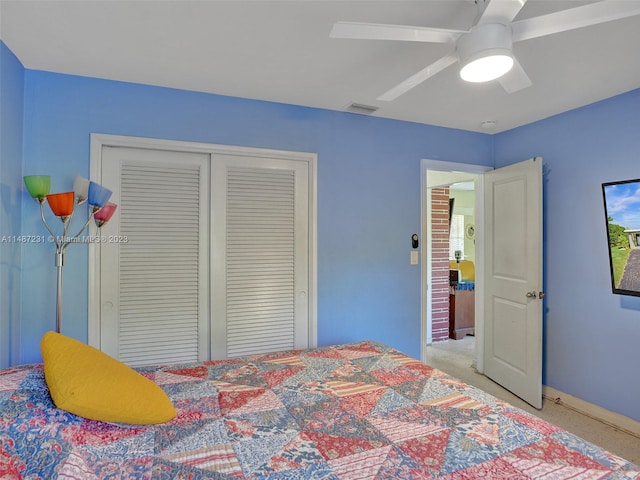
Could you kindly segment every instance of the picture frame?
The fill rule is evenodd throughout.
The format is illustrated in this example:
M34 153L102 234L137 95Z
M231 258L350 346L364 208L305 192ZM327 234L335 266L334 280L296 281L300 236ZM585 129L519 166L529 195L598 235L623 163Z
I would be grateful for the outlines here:
M602 186L609 261L612 292L621 295L640 296L640 179L627 180L603 183Z

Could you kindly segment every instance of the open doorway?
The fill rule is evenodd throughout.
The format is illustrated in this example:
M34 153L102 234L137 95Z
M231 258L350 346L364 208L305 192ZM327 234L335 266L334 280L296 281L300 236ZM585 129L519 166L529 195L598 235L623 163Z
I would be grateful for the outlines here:
M463 339L466 345L472 344L474 365L482 372L482 331L483 325L481 301L477 299L476 288L477 280L482 271L482 250L476 239L476 228L483 218L482 203L482 174L492 168L480 166L428 160L423 160L421 189L422 207L422 268L423 296L422 300L423 340L421 347L422 360L426 361L427 346L447 341L456 342L455 338ZM450 278L454 274L461 289L457 301L452 293ZM456 316L460 320L466 319L471 325L456 324Z
M421 360L426 361L427 344L433 344L435 303L433 299L437 289L434 279L435 252L449 251L435 243L443 239L449 240L448 234L437 236L433 230L429 187L434 178L446 174L456 174L455 180L449 180L448 186L463 180L458 174L475 174L475 286L475 368L480 373L485 374L535 407L540 409L542 402L542 278L542 159L537 157L496 169L478 166L428 160L421 161L422 255L421 269L422 307L422 331ZM437 266L449 271L448 257Z

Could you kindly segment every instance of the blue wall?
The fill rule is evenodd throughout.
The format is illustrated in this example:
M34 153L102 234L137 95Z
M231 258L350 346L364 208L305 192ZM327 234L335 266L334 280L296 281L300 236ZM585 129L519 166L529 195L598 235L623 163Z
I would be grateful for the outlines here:
M491 139L488 135L417 124L302 107L29 70L25 72L24 174L52 174L52 191L70 190L75 173L88 176L90 133L94 132L312 152L318 153L318 344L345 342L368 338L383 341L411 355L420 355L420 268L409 264L410 235L420 231L420 159L435 158L486 165L491 163ZM55 326L55 280L53 245L27 244L23 246L22 283L25 294L22 304L22 326L30 334L22 336L22 362L40 361L38 345L41 335ZM63 333L87 341L87 248L72 245L65 255ZM24 234L44 234L36 206L24 192L23 227Z
M24 68L20 62L4 44L0 41L0 261L0 369L19 362L20 306L20 282L21 244L12 239L21 234L21 211L22 207L21 188L23 129Z
M545 307L545 384L590 402L640 421L640 298L615 295L611 292L605 219L601 186L603 182L640 178L640 89L494 136L495 167L498 167L537 155L542 156L545 167L544 181L545 197Z
M420 271L408 261L409 237L420 228L420 158L502 166L540 154L545 161L545 384L640 421L640 348L640 299L613 295L610 290L605 224L600 187L601 182L640 177L640 122L640 90L490 137L485 135L405 122L279 104L26 70L0 41L3 64L0 73L2 100L2 155L0 164L2 233L43 234L35 203L21 190L15 193L22 174L53 173L53 191L69 189L75 173L89 174L89 133L94 132L314 152L318 153L318 337L321 344L370 338L384 341L414 356L419 356ZM12 339L11 345L18 354L11 363L39 361L39 337L54 326L55 278L52 246L22 244L22 260L15 261L23 294L22 301L10 301L13 319L19 319L23 333L21 340ZM72 246L66 255L64 333L85 341L87 334L87 250L81 246ZM1 314L2 350L10 321ZM4 215L21 211L21 226L13 213L7 224ZM9 255L5 245L1 245L3 266ZM6 281L0 285L4 310Z

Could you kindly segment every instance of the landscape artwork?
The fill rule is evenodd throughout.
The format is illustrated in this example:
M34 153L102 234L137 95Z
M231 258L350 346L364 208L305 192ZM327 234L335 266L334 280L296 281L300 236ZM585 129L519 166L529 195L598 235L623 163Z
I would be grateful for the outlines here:
M602 183L607 230L612 289L614 294L640 296L640 179Z

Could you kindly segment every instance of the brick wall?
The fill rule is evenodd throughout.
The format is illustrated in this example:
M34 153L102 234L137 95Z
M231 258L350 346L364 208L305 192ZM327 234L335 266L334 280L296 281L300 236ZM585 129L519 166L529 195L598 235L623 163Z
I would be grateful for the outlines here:
M431 238L432 242L432 278L431 287L432 309L432 337L433 343L449 339L449 187L442 188L432 188L431 200L432 204Z

